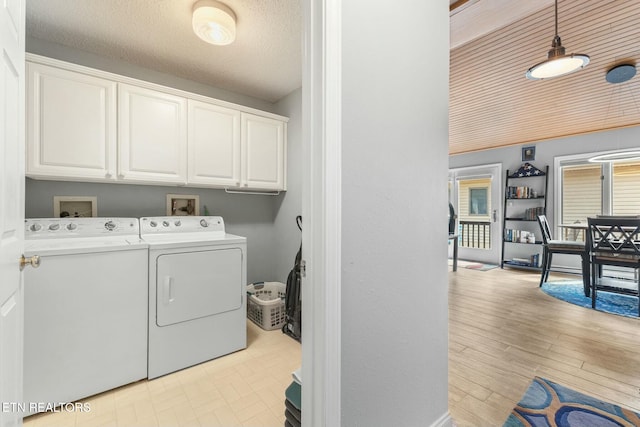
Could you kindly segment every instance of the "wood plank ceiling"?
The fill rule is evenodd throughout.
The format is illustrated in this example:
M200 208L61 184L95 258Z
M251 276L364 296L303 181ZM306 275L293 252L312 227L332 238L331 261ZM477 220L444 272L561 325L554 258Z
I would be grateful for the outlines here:
M450 51L450 102L449 139L450 153L455 154L511 145L515 145L640 124L640 73L626 83L610 84L605 79L606 72L615 65L626 63L636 65L640 57L640 0L560 0L558 7L558 32L568 53L581 53L590 55L591 63L584 69L573 74L549 80L531 81L525 78L526 69L546 59L554 34L554 5Z

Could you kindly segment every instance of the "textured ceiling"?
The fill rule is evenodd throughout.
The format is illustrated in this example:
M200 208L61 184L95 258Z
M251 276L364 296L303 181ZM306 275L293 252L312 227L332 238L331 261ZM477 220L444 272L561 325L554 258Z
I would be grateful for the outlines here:
M237 15L237 39L229 46L213 46L202 41L192 32L191 11L195 0L28 0L26 4L27 12L27 35L33 37L132 63L141 66L271 102L277 101L301 86L301 24L301 0L223 0Z

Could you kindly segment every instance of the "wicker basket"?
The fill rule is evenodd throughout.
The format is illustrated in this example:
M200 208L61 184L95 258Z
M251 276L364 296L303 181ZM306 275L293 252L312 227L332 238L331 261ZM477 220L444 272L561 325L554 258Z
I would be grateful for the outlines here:
M247 317L264 330L272 330L281 328L285 322L286 318L285 299L286 285L279 282L258 282L247 285Z

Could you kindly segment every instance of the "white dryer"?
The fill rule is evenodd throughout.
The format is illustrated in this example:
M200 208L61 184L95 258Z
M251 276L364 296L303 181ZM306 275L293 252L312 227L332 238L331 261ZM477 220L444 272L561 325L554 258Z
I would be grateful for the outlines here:
M24 398L29 413L46 410L46 405L67 403L146 378L147 353L148 247L139 238L139 222L137 218L54 218L50 219L26 219L25 224L25 255L40 255L40 267L25 270L24 279L25 299L24 330Z
M151 379L246 348L246 238L226 233L223 218L214 216L198 217L191 216L169 217L149 217L140 219L141 237L149 246L149 335L148 378Z

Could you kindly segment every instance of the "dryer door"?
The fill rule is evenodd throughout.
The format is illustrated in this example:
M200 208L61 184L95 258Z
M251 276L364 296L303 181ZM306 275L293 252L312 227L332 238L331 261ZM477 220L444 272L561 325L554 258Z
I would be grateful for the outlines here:
M223 249L158 255L156 262L156 323L160 327L239 309L242 305L243 292L246 292L242 279L242 251L238 248Z

